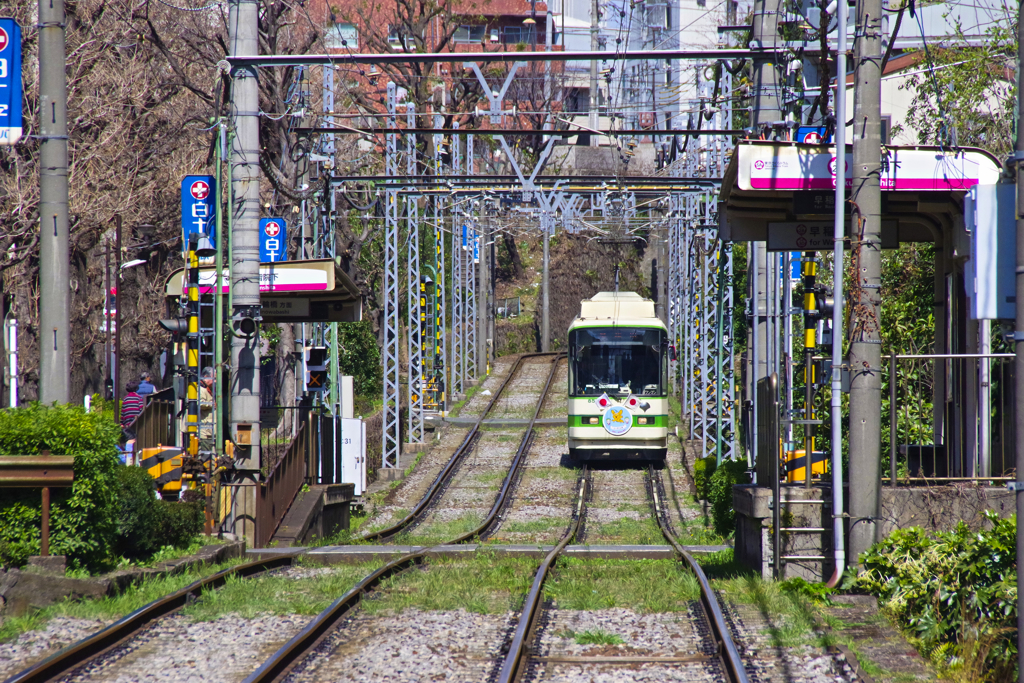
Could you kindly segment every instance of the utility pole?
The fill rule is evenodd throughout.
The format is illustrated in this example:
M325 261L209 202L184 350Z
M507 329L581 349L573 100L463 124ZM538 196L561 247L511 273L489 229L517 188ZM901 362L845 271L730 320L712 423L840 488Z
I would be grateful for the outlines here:
M548 201L544 200L541 216L541 228L543 237L542 292L541 305L542 309L541 322L541 352L550 352L550 314L549 279L550 257L550 239L554 224L554 216L547 211Z
M232 221L232 257L230 265L232 305L230 430L228 434L239 447L236 451L237 484L232 497L233 533L252 544L255 540L255 488L251 484L260 469L259 421L260 397L260 344L257 324L260 318L259 261L259 189L260 183L258 117L258 73L256 67L235 67L232 71L230 114L235 130L231 145ZM258 55L258 4L253 0L229 0L230 51L232 55Z
M68 206L68 158L66 104L65 8L63 0L39 0L40 139L40 259L39 263L40 307L39 337L40 357L38 389L39 400L44 404L58 403L62 404L70 402L70 308Z
M1021 165L1024 161L1024 132L1020 122L1024 114L1024 87L1017 86L1017 106L1016 134L1013 159L1016 163L1017 200L1016 205L1016 273L1015 277L1016 315L1014 336L1015 358L1014 402L1015 410L1015 425L1021 425L1024 418L1024 172ZM1024 492L1020 483L1024 465L1024 429L1016 428L1015 435L1016 492L1015 493L1017 518L1016 533L1016 564L1017 586L1024 585L1024 526L1020 523L1024 516ZM1024 683L1024 597L1018 590L1017 615L1018 683ZM1018 12L1018 75L1024 67L1024 5L1020 5Z
M589 127L593 130L597 130L599 126L598 111L598 60L592 60L590 66L589 118ZM599 0L591 0L591 51L596 52L599 48ZM598 140L596 134L590 133L590 146L597 146Z
M849 365L851 370L849 453L850 473L850 565L877 540L875 519L879 512L881 400L880 286L881 282L881 199L879 182L881 163L881 65L882 55L881 22L882 9L881 0L862 0L857 2L852 177L851 200L858 209L853 218L851 247L854 270L849 286L851 316ZM837 162L846 155L837 154L836 179L845 178L845 167ZM845 75L838 75L837 97L844 97L842 81Z
M490 218L485 214L489 210L484 199L481 208L484 214L482 232L479 236L479 251L477 305L476 346L477 378L481 383L486 379L488 367L488 338L490 334L489 311L490 287L488 281L489 268L488 243L491 239Z

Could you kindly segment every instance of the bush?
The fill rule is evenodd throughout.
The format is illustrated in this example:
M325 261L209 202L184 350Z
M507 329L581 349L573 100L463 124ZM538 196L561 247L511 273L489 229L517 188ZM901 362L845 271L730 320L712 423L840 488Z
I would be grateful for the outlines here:
M380 348L369 321L338 324L338 333L340 346L339 357L339 366L341 374L353 376L353 390L357 395L366 396L380 394L383 378L383 367Z
M697 500L708 500L710 485L710 479L714 472L717 466L717 461L715 457L709 457L705 458L696 458L694 465L694 480Z
M864 568L859 574L848 573L843 587L869 592L879 597L887 611L916 635L919 645L941 667L970 670L992 681L1016 680L1016 518L1000 519L992 512L986 512L986 518L992 526L991 530L972 531L962 522L952 531L930 537L920 528L914 527L895 531L885 540L873 546L860 558Z
M158 522L157 501L153 479L148 472L140 467L122 466L117 471L119 499L118 530L118 554L127 558L145 557L161 547L157 542Z
M174 502L159 500L156 504L156 523L154 537L157 547L172 546L176 548L186 548L196 536L202 532L205 519L205 504L201 502Z
M51 495L51 553L67 555L72 568L100 569L110 562L118 537L118 507L116 470L120 465L117 450L121 429L108 415L85 413L81 406L44 406L37 403L21 408L0 410L0 455L32 455L48 449L52 454L75 456L73 487L53 489ZM20 566L32 555L40 553L41 497L39 488L6 491L0 503L0 564Z
M732 489L735 484L746 483L747 464L745 460L723 460L720 466L716 467L710 478L710 486L707 499L712 509L713 522L715 531L723 537L731 537L735 530L735 511L733 507Z

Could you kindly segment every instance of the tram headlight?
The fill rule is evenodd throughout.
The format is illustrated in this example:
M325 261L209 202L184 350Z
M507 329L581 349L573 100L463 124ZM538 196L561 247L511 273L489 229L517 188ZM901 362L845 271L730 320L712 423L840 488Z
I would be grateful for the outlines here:
M590 417L586 419L587 424L596 425L600 423L600 419L597 417Z

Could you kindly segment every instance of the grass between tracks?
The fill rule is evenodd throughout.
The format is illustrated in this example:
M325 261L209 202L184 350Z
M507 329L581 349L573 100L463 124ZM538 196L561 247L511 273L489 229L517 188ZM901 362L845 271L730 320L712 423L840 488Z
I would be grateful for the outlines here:
M199 600L182 612L197 621L210 621L228 613L236 614L244 618L253 618L260 614L282 615L289 614L316 615L353 587L356 583L384 563L377 562L346 565L338 565L323 569L313 565L306 565L299 568L310 570L311 575L299 578L273 574L247 579L232 578L219 590L205 592Z
M692 601L699 597L699 586L694 576L673 560L587 560L572 558L559 559L556 571L545 584L545 596L555 601L559 609L582 610L594 610L614 608L624 608L643 613L686 611Z
M235 559L224 563L213 565L206 565L169 576L157 578L147 578L118 595L97 600L65 601L24 616L4 618L0 626L0 642L6 642L25 632L43 628L50 619L57 617L114 621L147 604L207 576L240 563L244 559Z

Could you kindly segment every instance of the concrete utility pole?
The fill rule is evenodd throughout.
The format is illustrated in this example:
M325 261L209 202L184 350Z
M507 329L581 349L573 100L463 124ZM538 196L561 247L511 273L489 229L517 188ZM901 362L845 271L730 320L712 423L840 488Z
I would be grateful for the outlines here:
M232 219L231 291L233 299L233 334L231 340L231 403L229 436L238 444L248 439L251 445L236 449L236 466L242 478L251 478L260 470L259 424L260 396L260 352L258 327L252 324L260 319L259 260L259 187L260 183L258 119L259 106L258 73L256 67L236 67L232 72L230 113L235 129L231 147ZM256 0L229 0L230 51L232 55L258 55L258 5ZM251 543L255 541L255 487L238 486L233 493L233 532Z
M595 130L599 128L598 107L598 60L592 60L590 66L589 118L589 127ZM596 52L599 48L599 0L591 0L591 50ZM591 146L597 146L598 142L597 136L592 133L590 135Z
M543 249L542 296L541 305L542 309L541 322L541 352L550 352L550 313L549 280L550 258L550 238L554 223L554 218L545 211L542 216Z
M765 126L771 127L784 120L779 99L778 81L775 52L768 52L765 57L752 59L754 96L754 108L751 124L758 133ZM778 28L780 13L784 11L781 0L755 0L754 4L750 47L757 45L763 48L779 47L780 42Z
M849 454L850 506L850 564L857 562L860 554L876 541L876 519L879 510L881 411L881 349L880 328L881 306L881 199L879 182L881 165L881 63L882 59L881 0L862 0L857 2L852 177L851 199L858 210L853 217L851 253L855 270L849 284L851 318L849 363L851 370ZM844 178L845 168L837 165L836 178ZM841 74L837 97L844 96Z
M66 110L67 96L66 92L65 13L63 0L39 0L40 139L40 257L39 268L40 302L39 342L40 352L39 381L39 400L45 404L56 403L64 404L70 402L70 311L68 201L68 155ZM119 254L115 263L121 263Z
M1021 122L1024 111L1024 88L1017 87L1018 100L1014 159L1017 165L1016 238L1016 268L1015 272L1016 312L1014 339L1015 353L1014 379L1015 403L1015 425L1024 424L1024 169L1024 133ZM1024 470L1024 430L1018 427L1015 431L1016 492L1015 496L1017 517L1016 536L1017 586L1024 585L1024 527L1021 522L1024 518L1024 493L1021 486L1021 474ZM1018 590L1017 613L1018 682L1024 683L1024 595ZM1024 67L1024 3L1018 9L1018 74Z

